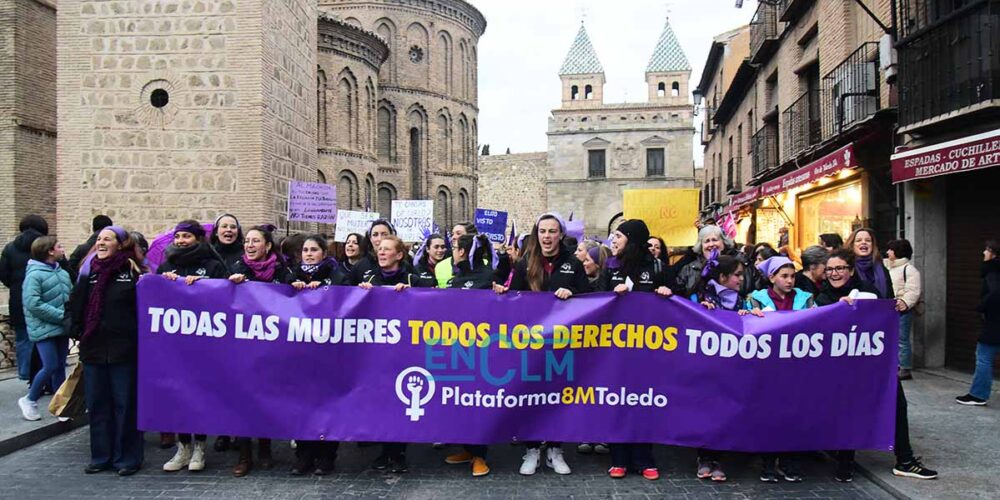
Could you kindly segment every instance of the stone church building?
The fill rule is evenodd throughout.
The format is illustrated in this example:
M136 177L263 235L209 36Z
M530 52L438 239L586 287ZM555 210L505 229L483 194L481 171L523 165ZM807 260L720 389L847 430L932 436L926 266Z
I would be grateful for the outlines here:
M688 89L691 67L667 20L644 73L649 95L645 103L604 103L605 73L586 30L582 25L559 71L561 82L561 106L551 112L548 127L548 154L532 153L481 157L479 196L484 208L510 208L520 230L527 230L537 214L552 210L584 221L587 235L606 236L622 219L624 189L675 188L697 188L692 153L693 111ZM531 193L521 197L521 189Z
M271 222L284 229L288 181L299 180L336 184L340 209L376 210L388 217L393 199L434 199L439 225L470 217L477 203L478 118L477 89L478 41L487 27L483 15L464 0L58 0L13 0L0 9L0 43L13 57L0 66L0 78L13 84L0 92L0 113L17 126L0 129L0 140L24 146L5 150L0 158L0 202L6 208L0 229L5 238L16 231L17 219L26 213L42 213L67 243L85 239L92 215L105 212L128 227L153 235L188 217L208 221L229 210L247 224ZM292 230L316 230L316 224L291 223Z

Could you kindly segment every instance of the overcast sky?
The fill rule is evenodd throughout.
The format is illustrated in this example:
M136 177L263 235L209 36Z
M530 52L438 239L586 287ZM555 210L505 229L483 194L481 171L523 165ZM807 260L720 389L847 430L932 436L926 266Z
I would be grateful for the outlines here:
M735 8L735 0L470 0L487 18L488 27L479 44L479 139L481 144L490 144L492 154L502 154L508 147L515 153L547 150L547 122L551 110L559 106L561 88L558 72L584 17L588 33L606 73L605 103L646 101L645 69L662 29L669 7L671 24L692 66L691 90L696 86L713 36L750 22L756 6L756 0L746 0L742 9ZM695 144L696 162L701 163L701 145Z

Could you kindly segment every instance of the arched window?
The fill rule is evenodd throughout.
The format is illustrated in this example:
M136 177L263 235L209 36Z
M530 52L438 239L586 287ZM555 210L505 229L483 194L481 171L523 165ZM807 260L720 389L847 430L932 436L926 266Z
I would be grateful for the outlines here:
M672 97L678 97L680 94L680 88L679 83L675 81L675 82L672 83L671 88L671 93Z
M464 220L471 218L469 214L469 197L467 191L463 188L459 190L458 201L458 208L457 212L459 217Z
M444 88L446 94L451 94L453 86L453 70L454 60L452 42L449 32L441 31L438 40L438 49L435 55L440 61L438 64L439 72L438 74L443 84Z
M385 106L383 106L378 109L377 115L378 127L377 141L378 145L378 157L380 162L387 163L396 163L395 138L396 129L395 120L395 116L392 110Z
M341 171L337 186L337 200L338 208L348 210L354 210L358 205L358 182L356 177L351 171Z
M444 186L440 186L438 190L435 205L435 218L439 226L443 228L451 228L453 224L452 220L451 199L451 194L449 189Z
M464 114L459 118L458 135L456 147L459 149L456 157L456 161L460 161L462 167L467 167L470 165L469 150L469 127L464 115Z
M317 142L320 147L324 146L328 143L327 128L327 105L326 101L327 79L325 72L321 68L317 72Z
M591 100L593 97L593 87L590 85L586 85L585 88L585 94L584 98L587 100Z
M571 88L571 100L578 100L579 88L577 85L573 85Z
M383 218L391 219L391 208L392 202L396 197L396 189L392 184L386 183L380 183L378 187L377 202L377 210Z
M411 179L411 197L414 199L421 199L422 191L421 186L422 182L421 173L422 161L421 163L422 153L421 143L422 139L422 134L420 129L416 127L412 127L409 132L410 167Z
M364 207L366 211L372 209L376 202L375 183L374 177L370 174L367 174L365 181L365 192Z
M451 164L452 133L449 118L446 114L446 110L442 110L441 114L438 115L436 122L436 134L438 138L437 151L437 167L443 169L447 169Z
M325 184L327 182L325 174L320 170L317 170L317 182Z
M336 118L337 139L340 145L344 147L350 147L355 145L354 124L357 115L354 103L355 99L354 89L351 81L347 78L342 78L338 84L337 89L337 106L338 112Z
M660 97L665 97L666 95L666 85L663 81L658 84L657 96Z

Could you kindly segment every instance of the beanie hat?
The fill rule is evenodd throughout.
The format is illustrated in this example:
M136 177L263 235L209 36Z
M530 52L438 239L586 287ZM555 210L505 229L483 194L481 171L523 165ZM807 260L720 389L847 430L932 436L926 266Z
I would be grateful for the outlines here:
M647 241L650 237L649 230L645 222L639 219L632 219L624 222L616 229L626 236L630 243L637 244L645 246Z

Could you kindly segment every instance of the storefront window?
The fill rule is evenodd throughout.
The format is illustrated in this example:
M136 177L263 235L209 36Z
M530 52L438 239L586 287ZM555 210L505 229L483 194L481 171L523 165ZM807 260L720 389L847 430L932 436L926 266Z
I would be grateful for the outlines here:
M800 249L817 244L819 235L827 233L837 233L846 240L852 230L852 224L862 217L862 186L860 180L822 191L800 195L798 201L798 244Z

